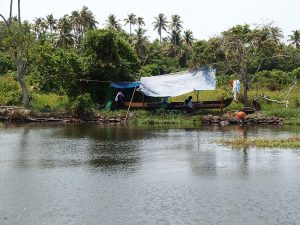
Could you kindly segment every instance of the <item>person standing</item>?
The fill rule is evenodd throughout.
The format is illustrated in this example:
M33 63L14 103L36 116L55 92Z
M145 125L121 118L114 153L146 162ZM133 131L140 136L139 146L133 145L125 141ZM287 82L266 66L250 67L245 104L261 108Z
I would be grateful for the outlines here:
M118 92L115 98L115 102L118 110L119 109L122 108L124 105L124 101L125 97L123 93L122 92Z

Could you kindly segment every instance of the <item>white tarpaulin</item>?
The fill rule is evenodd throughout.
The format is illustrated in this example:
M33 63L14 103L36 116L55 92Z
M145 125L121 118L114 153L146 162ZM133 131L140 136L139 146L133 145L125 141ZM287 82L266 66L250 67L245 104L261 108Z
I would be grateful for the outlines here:
M155 97L172 97L184 94L191 92L195 90L216 90L216 69L212 68L204 68L202 69L196 69L191 71L179 73L164 75L155 76L149 77L142 77L140 86L139 91L143 92L145 95Z

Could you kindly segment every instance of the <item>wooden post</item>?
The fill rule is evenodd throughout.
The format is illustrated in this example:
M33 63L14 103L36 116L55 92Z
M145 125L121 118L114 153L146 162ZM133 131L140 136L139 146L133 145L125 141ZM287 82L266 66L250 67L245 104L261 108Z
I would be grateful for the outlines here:
M224 103L224 97L222 95L221 104L221 112L223 112L223 108L224 104L223 101Z

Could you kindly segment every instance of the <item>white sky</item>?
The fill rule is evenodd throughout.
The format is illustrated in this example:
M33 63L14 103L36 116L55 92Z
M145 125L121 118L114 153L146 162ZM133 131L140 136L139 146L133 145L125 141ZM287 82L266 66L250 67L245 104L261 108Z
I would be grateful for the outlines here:
M123 21L127 14L133 13L144 18L146 23L147 35L153 39L157 37L157 33L153 31L152 23L155 19L152 19L160 13L164 13L169 19L172 14L176 14L180 15L184 23L184 29L191 29L196 39L206 39L219 33L237 24L243 24L245 23L254 24L273 21L275 25L282 28L285 36L290 35L292 30L300 29L300 18L299 14L300 4L300 0L208 0L204 1L198 0L110 0L103 1L97 0L50 0L46 1L40 0L21 0L21 8L22 18L33 22L34 17L44 17L49 14L53 13L56 18L58 18L65 14L69 14L74 10L80 10L83 6L87 6L95 15L99 27L103 27L104 22L109 14L114 14ZM8 17L9 9L9 0L0 0L0 12ZM17 8L17 0L15 0L15 5L14 7L15 13Z

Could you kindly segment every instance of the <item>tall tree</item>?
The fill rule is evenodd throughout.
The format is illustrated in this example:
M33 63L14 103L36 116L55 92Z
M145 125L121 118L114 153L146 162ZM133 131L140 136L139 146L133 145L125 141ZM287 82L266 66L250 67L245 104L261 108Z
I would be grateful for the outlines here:
M180 16L175 14L176 15L172 15L171 17L171 21L169 22L169 26L170 30L178 31L182 30L183 27L182 26L183 21L182 23L181 18Z
M147 48L149 43L148 38L145 34L146 34L146 30L140 28L135 30L135 33L133 37L133 44L136 51L138 55L141 59L145 59L147 52Z
M160 42L161 42L162 36L162 31L163 29L166 33L167 32L168 22L166 16L162 13L160 13L157 18L156 16L154 19L156 20L152 23L154 26L154 30L158 29L157 30L160 38Z
M182 28L182 24L181 17L180 16L175 14L171 16L171 20L169 24L169 28L171 31L171 35L172 35L175 46L179 44L179 40L176 38L180 36L179 35L183 27Z
M192 31L191 30L187 30L186 32L185 30L182 38L181 41L181 49L180 54L179 63L181 67L186 67L187 65L188 60L191 58L192 46L194 40Z
M82 44L83 36L84 38L84 33L88 31L89 30L96 28L96 24L98 23L95 19L95 18L92 12L85 6L84 6L81 11L72 11L70 18L70 21L73 28L73 31L75 39L75 47L76 49L80 49Z
M96 28L96 24L98 23L95 18L94 14L87 8L89 7L83 6L82 10L80 11L80 15L82 24L82 28L83 32L82 33L92 29Z
M122 28L121 27L120 22L116 17L114 14L110 14L107 19L105 24L106 28L117 31L121 31Z
M54 18L53 14L50 14L46 16L46 19L48 26L50 29L51 35L53 32L54 31L55 31L57 27L56 28L57 23L57 19Z
M143 26L145 26L144 18L142 17L138 17L137 19L138 29L142 27Z
M229 71L239 77L243 86L243 97L244 105L248 105L248 92L250 85L254 80L254 79L263 66L266 61L273 60L280 57L285 57L282 53L280 40L281 32L276 34L272 31L276 28L269 24L259 26L252 28L248 24L244 25L238 25L233 27L226 31L222 32L219 36L211 38L209 41L199 41L194 44L194 51L198 53L193 55L194 66L196 66L195 61L199 63L198 66L216 64L219 68L223 68L227 71ZM251 80L249 78L249 71L250 67L254 71Z
M64 15L63 17L59 19L57 27L58 27L59 35L57 40L56 43L57 46L64 47L66 48L70 46L73 46L74 42L74 37L71 32L72 30L72 26L68 15Z
M11 52L15 62L17 70L17 75L16 77L22 89L23 103L24 106L28 106L29 102L29 95L27 87L25 81L26 70L29 58L29 49L32 45L33 39L32 35L30 32L30 28L27 23L22 24L21 17L21 7L20 0L18 0L18 8L17 21L12 21L12 10L13 0L10 0L10 11L8 21L1 13L0 16L4 21L6 25L6 40L5 42L7 47Z
M291 45L295 45L295 46L298 50L300 47L300 30L294 30L290 36L289 34L289 40L291 43Z
M36 38L39 39L40 39L40 38L42 35L42 30L41 26L42 22L42 18L40 17L36 17L34 20L33 29L36 34Z
M128 17L124 19L125 25L129 24L130 30L130 37L131 35L132 25L136 25L137 23L137 19L135 14L131 13L132 14L128 14L127 16Z
M83 33L82 23L82 19L79 11L72 11L70 17L69 16L71 26L72 26L75 42L75 48L79 48L80 44L80 38L82 31Z
M190 46L191 46L194 40L193 33L191 30L187 30L185 31L184 32L183 39L184 43Z
M169 57L176 57L178 55L181 45L180 47L181 39L181 31L172 30L169 35L167 39L166 39L167 41L163 47L165 54L166 52Z

